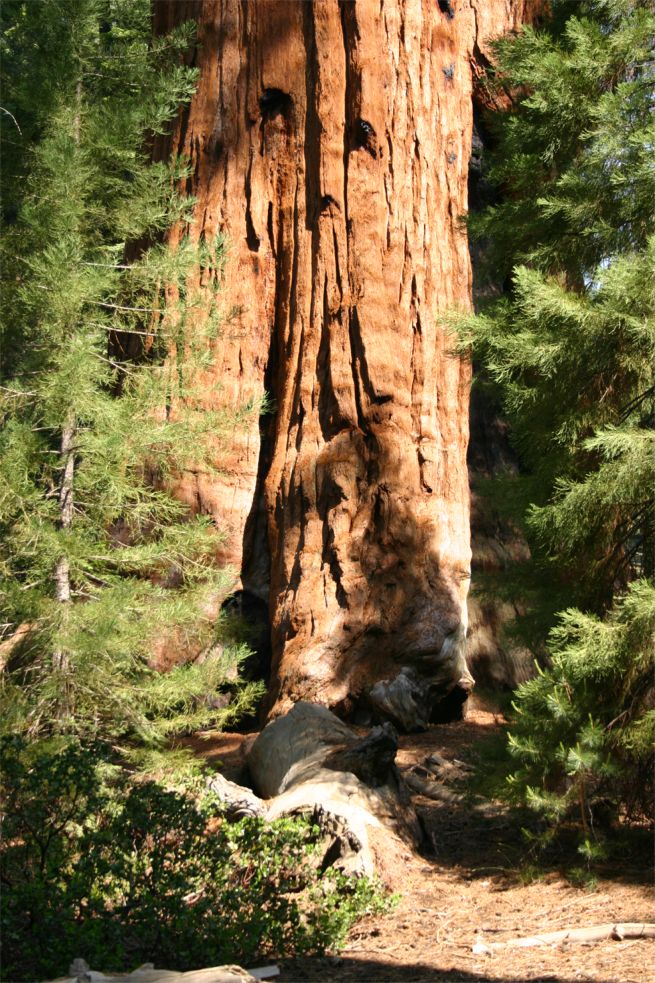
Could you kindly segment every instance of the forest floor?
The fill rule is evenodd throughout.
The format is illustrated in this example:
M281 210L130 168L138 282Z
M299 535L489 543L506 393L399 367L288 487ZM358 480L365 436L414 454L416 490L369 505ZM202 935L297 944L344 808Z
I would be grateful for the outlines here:
M607 941L590 944L575 943L493 951L491 955L472 952L475 942L489 944L538 933L610 923L653 921L653 845L647 834L640 838L641 850L631 849L622 862L595 869L593 878L575 870L575 853L558 864L529 864L516 815L498 801L467 796L443 803L416 794L413 801L432 846L427 856L396 849L386 856L375 844L383 881L401 897L393 912L360 921L351 932L344 950L336 957L313 957L280 961L280 983L342 982L347 983L481 983L485 981L545 981L552 983L644 983L655 978L655 940ZM401 772L418 764L435 752L451 761L481 759L494 771L493 748L502 740L503 718L477 701L462 722L435 726L424 733L401 737L397 762ZM224 734L194 743L195 749L229 776L238 778L252 735Z

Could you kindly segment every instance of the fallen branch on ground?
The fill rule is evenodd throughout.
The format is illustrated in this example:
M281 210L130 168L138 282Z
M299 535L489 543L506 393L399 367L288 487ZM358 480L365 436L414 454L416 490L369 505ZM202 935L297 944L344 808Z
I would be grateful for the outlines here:
M277 965L269 965L247 971L238 966L226 966L212 967L186 972L156 969L152 963L144 964L130 974L108 975L90 969L83 959L75 959L69 970L69 976L60 978L52 983L256 983L260 980L266 980L279 975L280 971Z
M414 791L426 797L450 804L464 802L464 796L429 778L427 779L423 776L428 773L420 766L414 766L413 768L404 772L403 777L407 785Z
M655 923L610 923L582 928L567 929L526 937L511 939L504 942L486 943L480 941L476 942L472 948L473 954L489 954L500 949L516 947L530 947L568 942L590 943L603 941L609 939L618 940L648 938L655 938Z

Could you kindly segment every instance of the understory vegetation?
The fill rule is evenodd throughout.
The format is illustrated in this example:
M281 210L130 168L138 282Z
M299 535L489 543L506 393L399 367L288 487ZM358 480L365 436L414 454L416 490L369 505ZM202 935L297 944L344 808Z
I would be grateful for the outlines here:
M64 973L74 954L82 954L91 965L118 972L152 960L171 969L184 970L283 954L287 957L340 946L353 922L364 913L384 910L387 904L377 886L367 878L350 879L330 868L321 869L321 838L316 827L297 819L227 821L220 800L200 783L175 789L148 781L130 782L122 769L112 766L105 749L56 740L35 752L20 739L5 738L2 745L4 780L4 845L1 855L3 903L3 980L48 979Z
M508 420L523 472L494 491L508 502L522 502L513 514L523 525L533 554L533 570L518 570L511 582L520 597L522 575L531 647L546 654L536 676L516 691L509 743L510 793L547 820L541 843L548 843L564 821L579 823L582 851L588 858L603 854L602 826L618 819L652 817L655 728L655 415L653 364L655 345L655 196L653 88L655 80L655 11L641 0L586 0L580 3L554 2L552 19L538 29L528 28L495 44L496 67L488 80L490 91L511 107L489 117L495 141L486 177L500 197L470 223L487 259L487 282L510 285L463 328L482 367L481 380L494 392Z

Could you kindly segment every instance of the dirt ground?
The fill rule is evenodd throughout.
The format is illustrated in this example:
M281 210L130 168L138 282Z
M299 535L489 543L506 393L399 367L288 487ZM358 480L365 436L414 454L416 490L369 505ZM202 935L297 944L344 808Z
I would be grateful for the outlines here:
M494 951L491 955L473 953L473 946L551 931L609 923L655 921L652 846L621 864L602 870L595 884L579 888L557 870L526 877L525 847L515 820L501 804L463 799L443 803L416 794L414 801L431 846L423 857L406 848L387 855L382 872L389 886L401 895L397 908L388 914L363 920L352 930L345 948L338 957L314 957L280 962L280 983L337 983L394 983L510 981L645 983L655 979L655 940L606 941L592 944L575 943ZM437 753L450 761L464 758L499 731L502 720L498 714L474 705L463 722L435 726L425 733L401 737L397 761L401 772L423 762L429 754ZM254 736L223 734L208 742L194 740L195 749L221 766L228 777L239 777L246 749Z

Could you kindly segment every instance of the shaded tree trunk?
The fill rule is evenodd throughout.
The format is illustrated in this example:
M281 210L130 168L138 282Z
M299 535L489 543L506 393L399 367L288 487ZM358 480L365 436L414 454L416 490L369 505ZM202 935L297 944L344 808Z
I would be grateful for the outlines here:
M70 530L73 524L74 510L74 487L76 460L75 455L75 442L77 434L77 424L74 411L71 409L62 425L60 444L61 475L58 499L59 505L59 527L63 530ZM71 601L70 561L67 554L63 554L56 562L54 572L55 600L67 606ZM82 94L82 83L80 79L76 86L76 113L73 123L73 135L76 149L79 149L80 137ZM52 663L55 670L67 674L70 668L68 653L62 648L57 648L52 654ZM62 716L70 709L66 706L60 708L59 712Z
M315 700L347 713L366 702L407 726L428 720L437 701L456 685L471 685L464 654L470 558L467 468L469 364L453 356L439 312L470 306L471 274L467 240L459 219L466 212L474 84L485 56L485 39L515 26L531 12L532 0L317 0L313 2L265 0L172 0L154 4L155 27L161 31L190 16L198 21L200 82L196 96L173 137L174 149L189 156L193 170L188 189L197 197L195 235L226 233L229 249L223 289L228 318L207 383L208 399L233 405L270 393L274 410L235 443L220 480L198 472L184 477L181 491L195 507L214 514L231 536L226 555L240 566L243 588L270 603L273 659L269 709L277 714L299 699ZM403 720L392 708L398 699L410 707ZM208 289L219 274L203 273Z
M74 418L71 413L62 428L60 444L61 475L58 499L59 503L60 529L67 530L71 528L74 514L74 504L73 491L75 467L75 460L74 443L76 435L76 427ZM70 568L69 560L67 555L62 555L56 563L54 574L56 601L67 604L71 599Z

